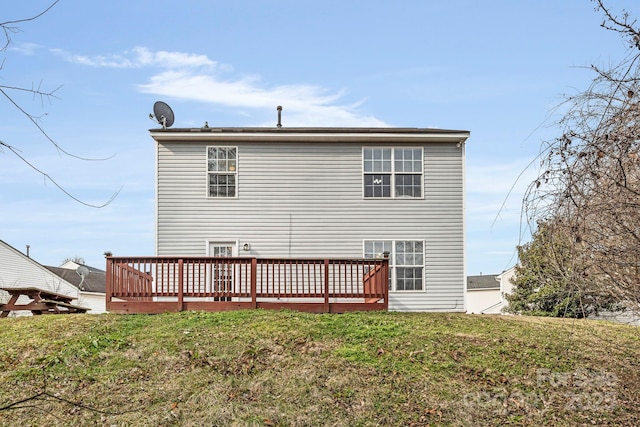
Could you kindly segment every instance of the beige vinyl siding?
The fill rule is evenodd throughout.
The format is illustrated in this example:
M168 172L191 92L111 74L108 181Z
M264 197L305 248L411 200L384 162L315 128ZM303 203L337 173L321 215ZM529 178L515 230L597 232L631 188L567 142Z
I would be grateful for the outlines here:
M425 292L393 292L390 297L390 309L414 311L464 311L464 285L463 150L454 143L395 144L402 147L424 147L424 197L417 199L387 199L363 198L362 179L362 147L393 146L388 144L310 142L306 143L246 142L234 141L229 143L183 142L158 144L157 213L157 254L161 256L205 256L208 241L226 241L251 244L251 251L238 254L262 257L363 257L363 240L424 240L426 249ZM207 198L206 146L238 147L238 198Z

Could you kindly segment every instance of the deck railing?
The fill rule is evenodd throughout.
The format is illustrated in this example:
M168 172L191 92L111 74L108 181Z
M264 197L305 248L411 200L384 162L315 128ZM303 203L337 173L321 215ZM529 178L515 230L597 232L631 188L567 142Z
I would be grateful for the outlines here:
M287 308L304 311L323 312L340 312L356 310L386 310L388 306L388 294L389 274L388 259L289 259L238 257L212 257L190 258L158 257L107 257L106 280L106 303L108 311L127 313L158 313L168 311L197 310L217 311L250 308Z

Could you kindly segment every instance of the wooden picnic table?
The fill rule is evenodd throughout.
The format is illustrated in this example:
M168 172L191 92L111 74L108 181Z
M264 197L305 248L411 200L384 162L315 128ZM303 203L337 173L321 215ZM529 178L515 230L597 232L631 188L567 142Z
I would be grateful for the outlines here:
M0 318L7 317L11 311L31 311L33 315L51 314L85 313L90 309L71 304L71 301L76 298L67 295L61 294L34 287L5 287L0 290L7 292L11 295L9 301L5 304L0 304ZM25 304L19 304L17 303L20 296L27 296L31 301Z

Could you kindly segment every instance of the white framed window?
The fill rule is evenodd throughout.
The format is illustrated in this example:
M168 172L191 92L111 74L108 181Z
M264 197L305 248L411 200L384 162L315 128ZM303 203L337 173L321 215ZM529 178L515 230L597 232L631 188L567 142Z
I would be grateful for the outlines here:
M237 197L237 169L238 165L237 158L237 147L231 147L209 146L207 149L207 179L208 197L213 198L232 198Z
M363 190L364 198L421 198L423 193L422 189L423 175L423 147L400 147L396 148L382 147L363 147Z
M237 242L221 242L207 241L208 249L208 256L215 257L233 257L238 255L237 250Z
M424 291L424 252L425 246L424 241L417 240L379 241L372 241L364 241L364 258L382 258L386 252L389 256L389 266L390 276L389 287L390 291Z

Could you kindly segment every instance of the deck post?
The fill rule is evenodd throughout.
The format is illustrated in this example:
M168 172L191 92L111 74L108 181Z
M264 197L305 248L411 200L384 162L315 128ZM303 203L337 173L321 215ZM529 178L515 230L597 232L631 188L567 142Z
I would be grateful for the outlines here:
M113 260L110 256L106 256L106 287L105 291L106 305L106 311L110 310L112 290L113 282Z
M325 259L324 262L324 312L327 313L330 311L329 300L329 259Z
M257 258L253 257L251 260L251 274L250 278L251 306L253 309L257 308Z
M383 267L383 281L384 287L383 291L384 297L384 309L388 311L389 299L389 254L385 252L384 256Z
M178 311L184 311L184 288L183 290L184 282L184 261L181 257L178 261Z
M389 311L389 253L385 251L384 256L384 260L382 261L383 273L384 274L382 282L384 285L384 289L381 291L384 295L384 309Z

